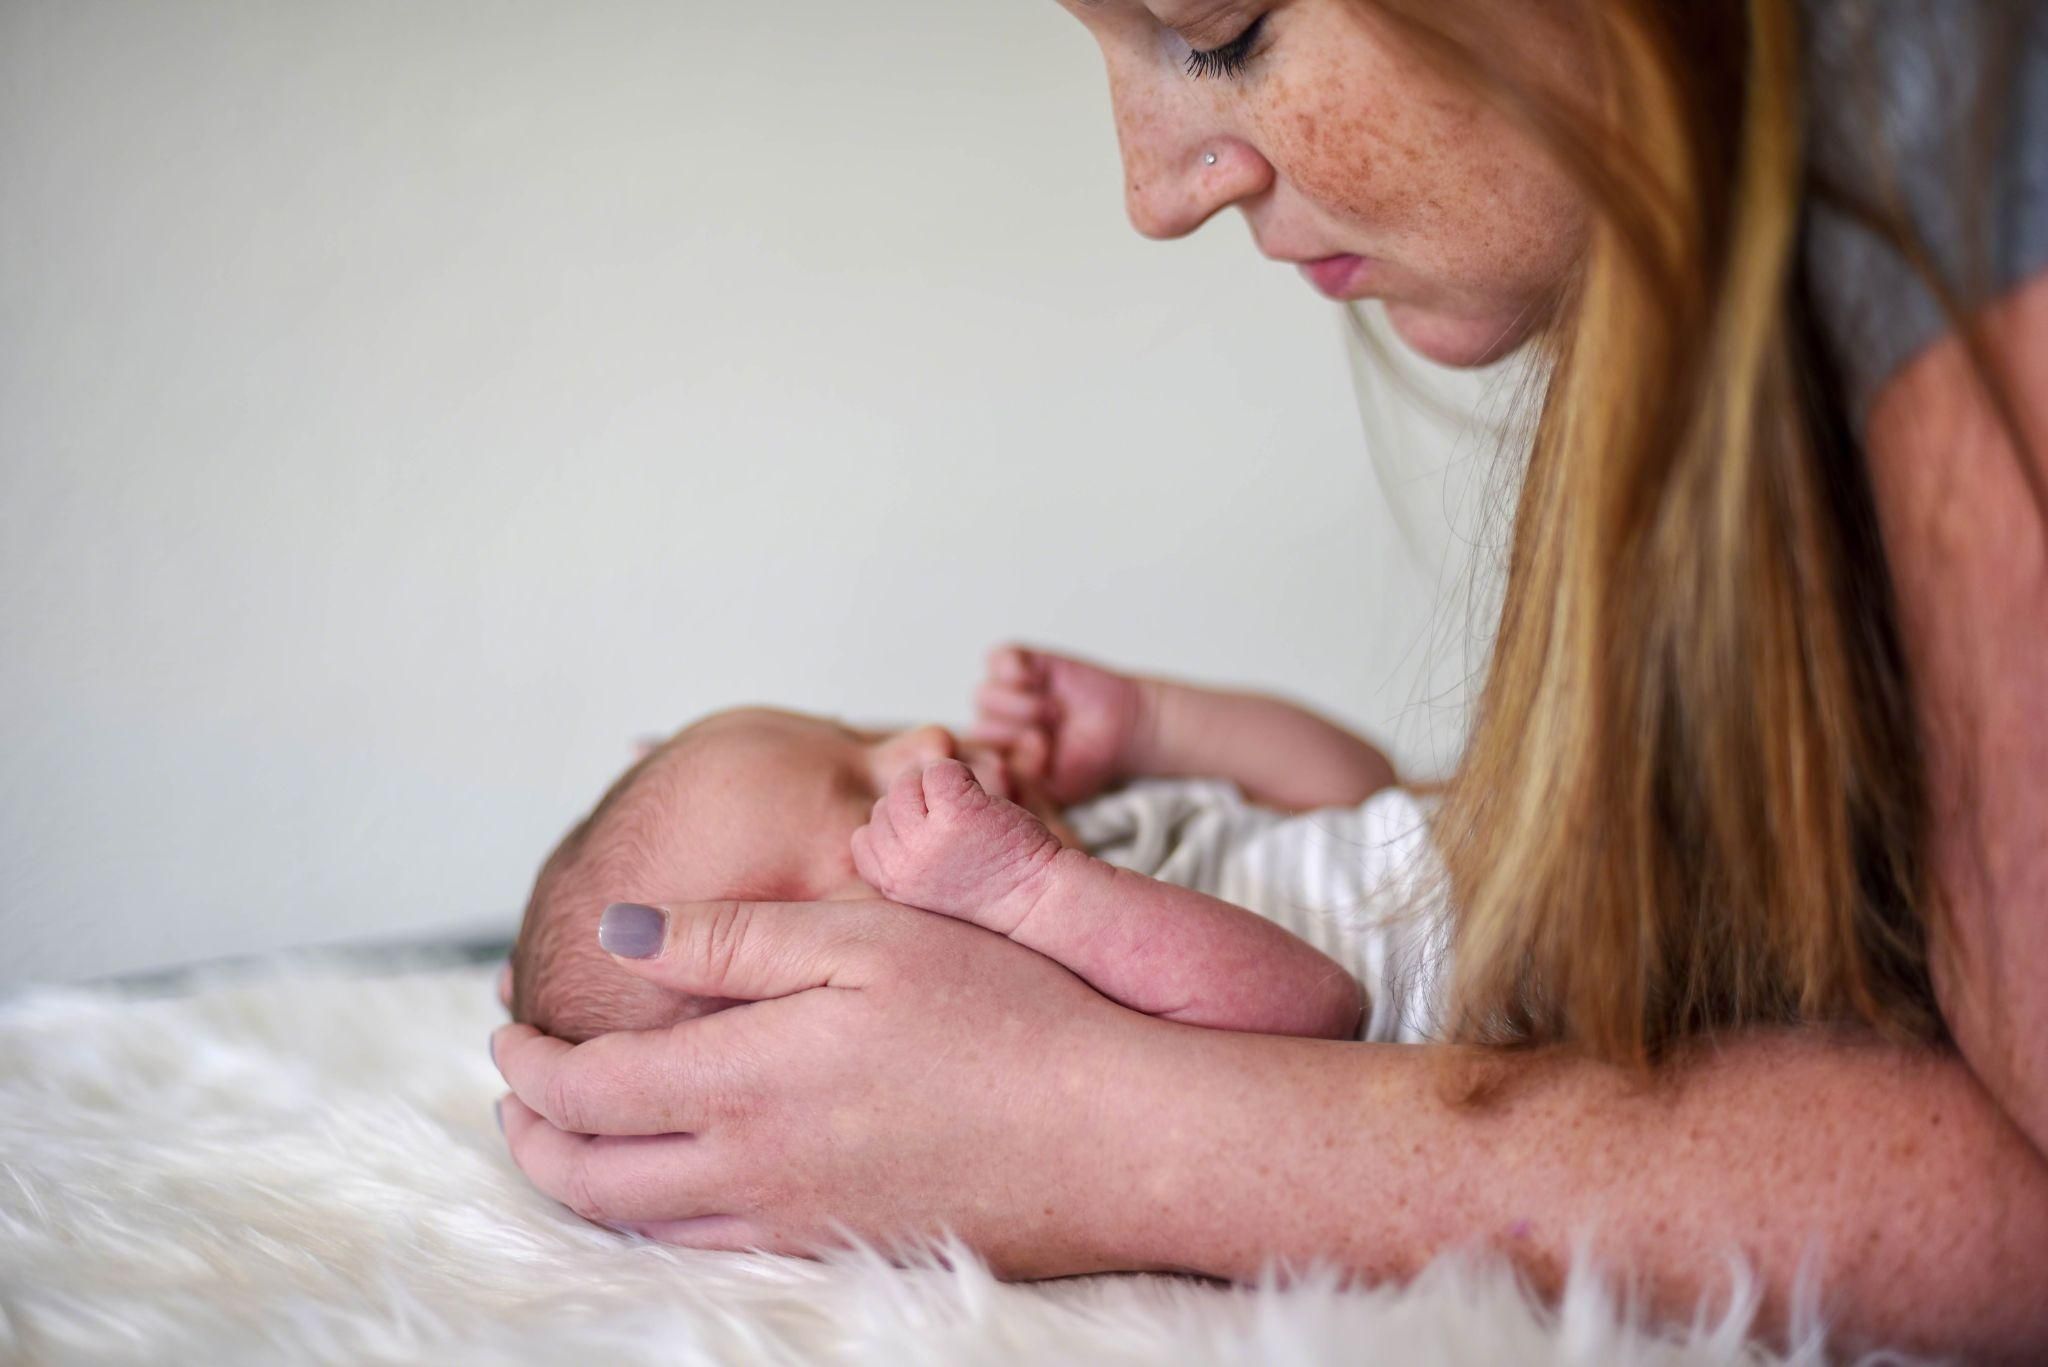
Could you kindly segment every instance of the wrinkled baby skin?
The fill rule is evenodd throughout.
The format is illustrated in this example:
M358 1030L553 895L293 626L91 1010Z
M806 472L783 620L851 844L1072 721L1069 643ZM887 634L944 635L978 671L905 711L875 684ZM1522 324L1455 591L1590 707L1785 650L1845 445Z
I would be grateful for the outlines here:
M856 865L863 878L891 900L964 919L1052 958L1113 1000L1149 1015L1220 1029L1350 1039L1360 1025L1366 1002L1361 986L1331 959L1269 920L1198 891L1138 875L1062 843L1034 813L985 788L972 769L958 761L940 758L898 775L851 842Z
M1003 934L1012 934L1045 890L1063 845L1042 820L1021 806L987 790L964 763L939 761L902 772L874 807L870 821L852 835L854 864L867 883L893 900L966 919Z

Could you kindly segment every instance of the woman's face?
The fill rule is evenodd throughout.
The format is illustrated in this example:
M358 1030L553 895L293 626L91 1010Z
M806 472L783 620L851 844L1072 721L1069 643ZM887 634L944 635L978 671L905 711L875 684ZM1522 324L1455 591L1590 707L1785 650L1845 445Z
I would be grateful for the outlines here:
M1242 210L1264 255L1299 264L1309 281L1334 299L1382 299L1397 333L1417 352L1450 366L1484 364L1512 349L1542 320L1542 309L1582 248L1585 232L1584 201L1556 164L1513 123L1403 49L1386 21L1360 0L1060 0L1095 35L1107 61L1124 164L1128 215L1141 234L1163 238L1186 234L1228 205ZM1487 0L1489 58L1532 71L1561 93L1587 89L1571 0Z

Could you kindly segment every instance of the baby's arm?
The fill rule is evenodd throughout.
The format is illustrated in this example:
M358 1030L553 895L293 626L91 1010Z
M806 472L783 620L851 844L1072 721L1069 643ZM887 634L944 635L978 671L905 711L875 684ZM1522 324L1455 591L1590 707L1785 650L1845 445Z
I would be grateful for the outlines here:
M1390 760L1368 741L1304 707L1278 698L1163 681L1139 681L1149 694L1147 710L1152 720L1134 755L1133 776L1228 778L1255 804L1292 811L1355 805L1398 780Z
M1330 1038L1355 1038L1364 1008L1362 988L1341 966L1268 920L1206 895L1137 875L1060 845L1041 822L1019 806L985 792L963 764L943 761L901 775L852 842L860 875L886 897L981 924L1061 963L1108 996L1147 1014L1215 1028Z
M1232 781L1254 803L1294 811L1357 804L1398 780L1384 753L1359 736L1297 704L1268 696L1123 675L1080 660L1008 646L991 654L988 677L977 696L977 735L1004 743L1042 764L1048 788L1064 802L1082 801L1118 783L1137 777L1220 777Z

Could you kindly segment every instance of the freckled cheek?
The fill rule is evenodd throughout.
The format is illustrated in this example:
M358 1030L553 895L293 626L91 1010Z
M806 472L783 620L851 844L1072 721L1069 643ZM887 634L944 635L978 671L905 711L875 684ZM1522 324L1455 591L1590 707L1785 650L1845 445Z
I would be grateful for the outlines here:
M1415 198L1418 150L1428 129L1418 126L1419 91L1405 72L1376 49L1361 49L1353 35L1321 32L1307 35L1258 87L1255 115L1262 148L1281 176L1327 215L1377 233L1402 217Z
M1356 232L1349 246L1380 257L1457 294L1513 292L1520 287L1507 278L1555 253L1556 205L1529 193L1530 168L1488 152L1490 134L1468 120L1433 110L1425 103L1375 102L1349 109L1332 105L1274 114L1262 133L1266 154L1282 177L1334 223Z
M1276 109L1262 121L1261 139L1266 155L1283 178L1328 216L1372 233L1399 231L1423 196L1416 180L1419 159L1408 137L1411 131L1402 114L1380 103L1325 101L1306 108Z

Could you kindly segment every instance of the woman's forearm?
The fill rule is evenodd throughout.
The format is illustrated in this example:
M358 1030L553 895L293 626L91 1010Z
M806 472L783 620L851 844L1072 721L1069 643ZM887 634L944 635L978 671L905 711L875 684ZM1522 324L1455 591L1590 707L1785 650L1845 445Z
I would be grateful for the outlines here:
M1230 692L1165 681L1141 681L1145 699L1130 764L1131 776L1180 777L1223 777L1235 782L1251 801L1291 810L1356 804L1397 781L1395 771L1383 753L1364 739L1297 704L1261 695Z
M1950 1055L1814 1035L1753 1036L1675 1064L1649 1081L1563 1056L1262 1039L1159 1025L1141 1066L1159 1071L1132 1090L1127 1200L1114 1214L1126 1263L1251 1279L1271 1259L1328 1261L1366 1278L1405 1277L1445 1250L1481 1247L1507 1253L1540 1290L1555 1293L1581 1236L1608 1265L1637 1275L1659 1310L1686 1314L1702 1295L1726 1296L1727 1253L1740 1252L1764 1280L1766 1323L1781 1324L1803 1258L1811 1258L1840 1347L1879 1343L1988 1357L2024 1356L2048 1340L2048 1166Z

